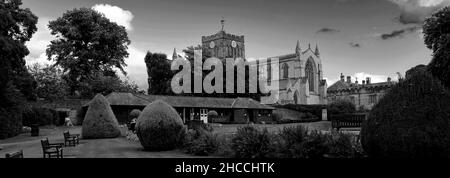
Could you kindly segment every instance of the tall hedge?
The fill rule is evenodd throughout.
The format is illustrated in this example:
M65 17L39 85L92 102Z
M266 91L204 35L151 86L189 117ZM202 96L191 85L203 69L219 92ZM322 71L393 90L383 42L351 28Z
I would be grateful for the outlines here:
M450 157L450 92L446 90L439 80L434 78L426 72L422 71L417 71L410 75L407 79L392 87L390 91L386 94L372 110L367 119L363 124L361 132L362 142L364 150L372 157L399 157L412 158L435 157Z
M173 107L161 100L157 100L146 106L140 115L137 120L136 127L136 133L142 146L143 146L145 150L157 151L164 150L169 150L173 149L182 144L186 131L181 118Z
M91 101L84 120L82 126L82 137L86 139L116 138L120 136L121 134L118 124L118 122L111 108L109 103L103 95L97 94Z

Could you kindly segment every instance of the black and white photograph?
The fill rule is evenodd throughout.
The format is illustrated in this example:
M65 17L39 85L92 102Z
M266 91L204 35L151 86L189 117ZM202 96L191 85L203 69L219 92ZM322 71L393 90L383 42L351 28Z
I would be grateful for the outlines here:
M296 163L360 160L450 158L450 0L126 0L0 0L0 161L6 165L11 158L31 158L59 160L81 160L82 164L94 158L155 158L142 161L154 164L153 170L162 174L179 176L190 175L277 175L294 171ZM351 168L342 168L342 172L351 172Z

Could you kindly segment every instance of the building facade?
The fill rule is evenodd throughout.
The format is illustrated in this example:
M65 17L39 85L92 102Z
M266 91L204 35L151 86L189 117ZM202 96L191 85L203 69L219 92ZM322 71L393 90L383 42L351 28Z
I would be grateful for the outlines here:
M265 104L285 104L322 105L327 104L326 94L327 86L326 81L323 76L322 62L317 44L313 52L309 44L307 50L302 50L298 41L295 49L295 53L279 56L272 57L268 58L266 63L260 63L259 66L263 68L263 71L267 71L266 77L270 82L272 79L272 75L273 69L271 69L271 64L275 61L272 59L278 59L279 64L278 73L279 77L277 82L280 90L270 97L262 97L261 102Z
M373 83L371 82L371 78L366 78L366 80L363 80L361 84L358 81L352 82L350 76L347 76L347 79L345 81L345 75L341 74L340 80L336 82L327 89L328 102L331 103L340 100L346 100L351 102L355 104L357 110L371 110L374 105L378 103L378 102L395 83L390 79L392 78L387 78L387 82Z
M278 80L274 80L279 84L279 90L274 92L270 97L261 97L261 104L301 104L308 105L327 104L326 94L327 86L326 81L323 77L322 63L317 45L313 51L309 44L305 51L301 49L299 41L297 41L297 45L295 49L294 53L278 56L268 58L265 62L261 60L248 62L247 65L257 65L260 70L259 76L266 77L270 86L272 79L272 72L276 71L279 75ZM202 49L208 52L212 56L220 59L229 58L240 58L246 61L245 50L245 41L243 35L235 35L227 33L223 30L223 20L222 23L222 30L215 34L208 36L202 36ZM279 63L278 69L271 69L271 64L275 62L277 58ZM174 49L173 58L176 58L178 55Z

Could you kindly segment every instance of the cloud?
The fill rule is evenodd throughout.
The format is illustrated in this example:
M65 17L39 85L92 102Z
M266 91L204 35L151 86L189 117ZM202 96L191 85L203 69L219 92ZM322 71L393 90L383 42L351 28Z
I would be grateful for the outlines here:
M401 10L401 12L398 18L398 21L403 24L422 24L426 17L430 16L433 12L445 6L446 6L450 5L450 0L389 0L389 1L394 3L394 4L398 5Z
M137 84L141 90L147 90L148 86L147 78L148 80L146 64L144 60L146 53L146 52L137 48L136 46L130 45L128 49L129 55L129 57L125 59L127 66L125 70L127 73L127 79ZM120 76L123 78L125 77L120 72Z
M110 19L112 22L116 22L119 25L124 26L127 30L132 31L133 29L131 22L134 17L132 13L117 6L113 6L108 4L97 4L92 7L92 9L96 10L96 11L104 14L106 18Z
M323 33L329 33L327 34L337 33L341 31L336 29L330 28L322 28L320 29L317 31L316 30L316 34Z
M361 44L356 42L351 42L348 44L352 47L356 48L360 48L361 46Z
M27 47L30 52L30 54L25 57L25 59L27 63L27 65L31 65L35 63L51 63L53 62L47 60L47 57L45 52L47 47L54 38L50 33L50 31L47 26L49 24L50 18L46 17L40 17L37 24L37 30L30 40L26 44Z
M398 38L402 37L406 34L408 34L416 32L421 32L421 27L417 26L415 27L410 27L398 30L395 30L389 33L380 34L379 37L380 38L383 40L388 40L394 38Z

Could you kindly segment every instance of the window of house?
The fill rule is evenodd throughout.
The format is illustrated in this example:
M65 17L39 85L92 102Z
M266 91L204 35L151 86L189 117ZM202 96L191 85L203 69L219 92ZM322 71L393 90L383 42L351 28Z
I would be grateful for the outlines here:
M375 94L371 95L369 95L369 104L375 104L377 101L377 95Z

